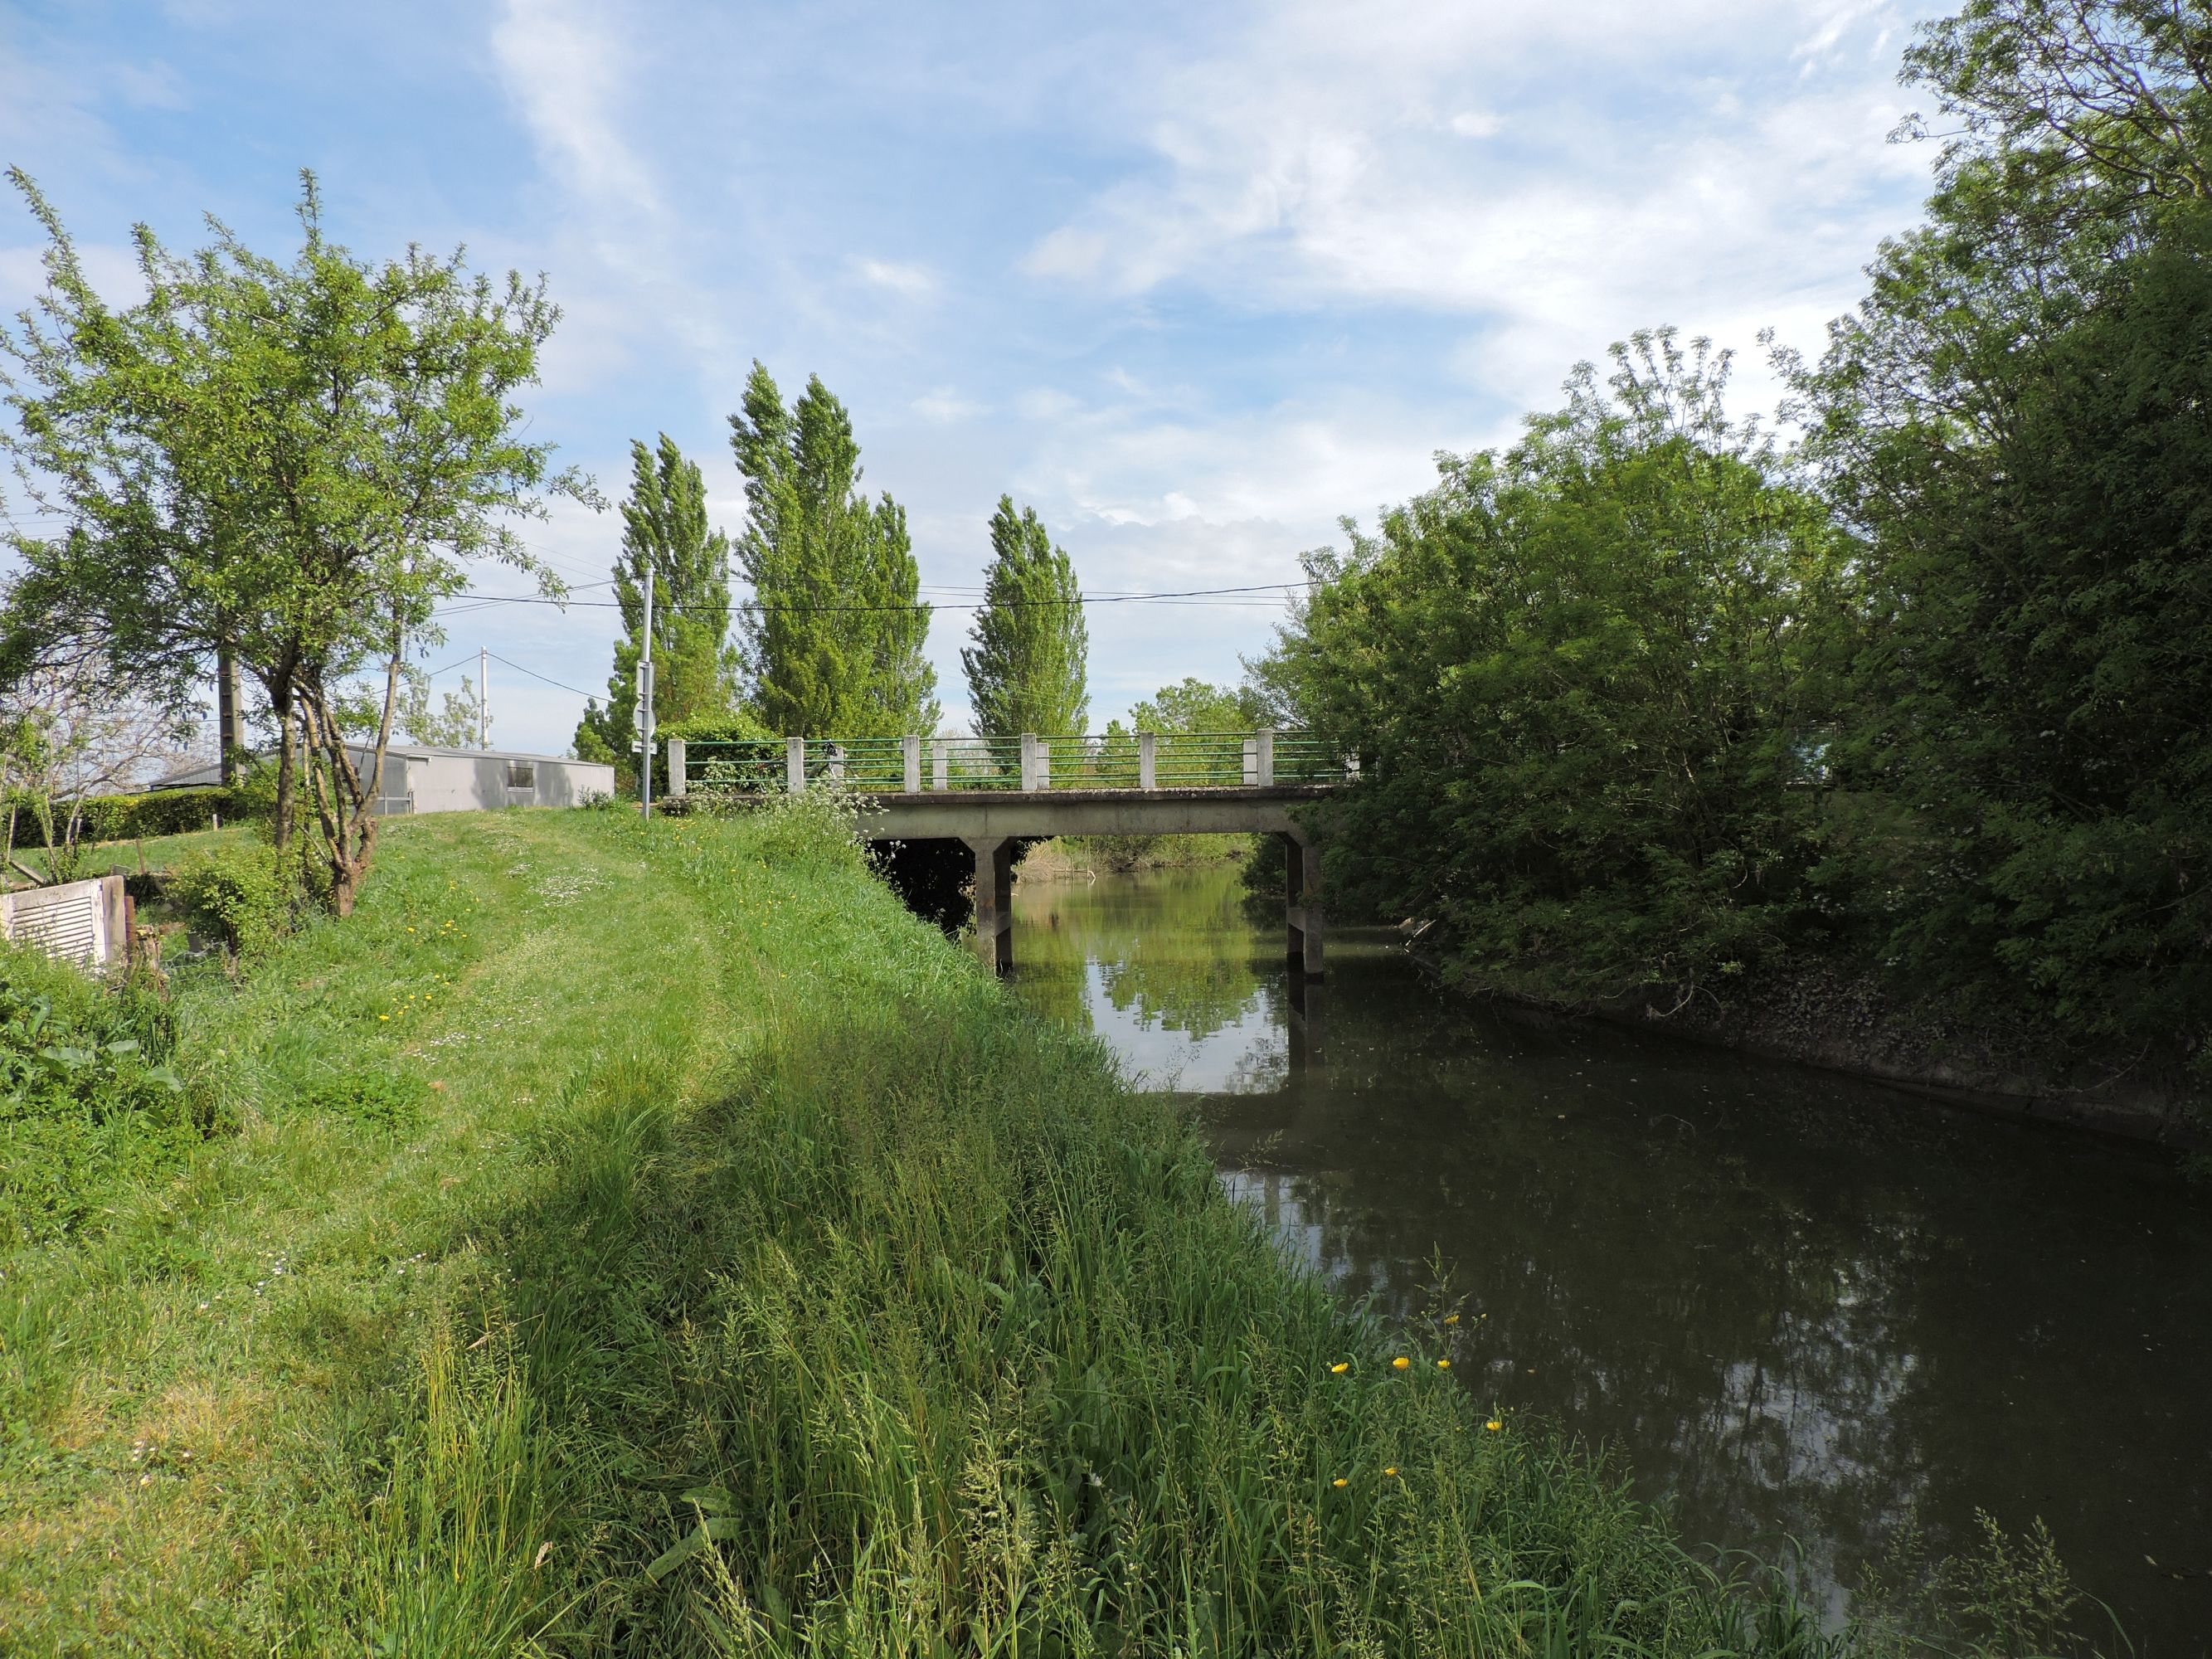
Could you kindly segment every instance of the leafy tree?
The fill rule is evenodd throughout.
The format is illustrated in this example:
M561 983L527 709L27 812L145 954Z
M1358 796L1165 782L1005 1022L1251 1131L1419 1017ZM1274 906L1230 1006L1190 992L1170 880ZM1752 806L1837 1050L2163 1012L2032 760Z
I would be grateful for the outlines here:
M510 272L503 286L419 250L374 266L324 238L314 179L303 174L301 250L288 264L256 253L211 220L212 245L189 258L171 254L142 226L136 234L144 301L118 312L94 292L58 217L24 175L10 174L48 234L46 294L0 346L21 369L7 396L18 427L6 440L31 499L70 526L60 537L9 536L24 566L9 585L6 668L14 675L40 654L104 664L122 680L181 704L219 646L227 644L265 692L280 737L275 830L281 848L291 836L301 767L332 908L346 914L374 854L374 802L409 641L434 637L433 607L466 586L471 566L483 559L537 569L511 520L542 513L542 490L592 498L587 483L550 469L549 447L521 441L515 391L534 380L538 351L558 317L544 289ZM345 730L349 682L369 668L383 671L368 776L355 765Z
M1843 781L1894 804L1889 833L1845 851L1883 953L1913 976L2007 1010L2035 1009L2047 1030L2136 1054L2212 1049L2212 747L2203 712L2212 704L2212 19L2203 5L1982 0L1924 31L1908 56L1908 76L1935 90L1954 126L1924 226L1883 246L1860 309L1836 325L1822 362L1793 368L1814 421L1808 453L1838 507L1866 533L1869 629L1835 761Z
M994 559L986 578L985 603L973 622L973 646L961 653L980 734L1001 737L1023 733L1080 734L1087 714L1087 630L1073 566L1066 552L1054 545L1033 508L1024 507L1018 514L1010 497L1003 495L989 523Z
M1511 450L1442 459L1439 487L1387 514L1372 536L1347 521L1350 551L1310 556L1316 590L1280 636L1267 678L1340 747L1372 762L1342 801L1331 849L1332 899L1383 915L1434 917L1462 973L1489 986L1566 1000L1616 997L1652 987L1670 998L1747 966L1818 917L1808 882L1820 849L1820 799L1808 787L1828 708L1824 660L1837 632L1849 547L1818 501L1790 487L1770 441L1723 412L1728 358L1660 331L1613 349L1615 373L1602 385L1586 364L1568 381L1565 408L1535 418Z
M428 746L460 749L477 748L487 738L493 720L474 683L465 675L457 691L444 692L441 706L434 711L429 702L430 687L418 674L404 671L395 712L395 725L414 742Z
M923 655L931 608L918 602L918 569L911 552L904 512L886 492L872 503L860 491L859 450L847 411L816 377L788 409L768 370L756 362L739 412L730 416L732 448L745 481L750 515L736 552L754 596L740 625L740 658L756 712L769 727L790 736L863 737L934 731L939 717L933 671Z
M1267 707L1252 690L1220 687L1192 677L1159 690L1153 697L1132 705L1131 719L1133 730L1182 733L1234 733L1248 732L1267 723Z
M574 742L580 757L629 761L636 737L636 672L642 647L644 574L653 572L654 717L662 726L726 711L734 699L737 659L726 639L730 623L729 544L721 532L709 529L701 470L663 433L655 450L634 441L632 491L621 508L624 522L622 548L612 574L626 637L617 641L605 708L589 701Z

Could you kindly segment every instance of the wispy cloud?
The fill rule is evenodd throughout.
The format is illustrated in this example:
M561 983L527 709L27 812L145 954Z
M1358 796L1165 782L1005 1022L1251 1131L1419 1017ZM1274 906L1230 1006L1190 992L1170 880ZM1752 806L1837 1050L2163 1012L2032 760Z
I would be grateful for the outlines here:
M909 297L921 297L933 293L938 286L935 276L926 267L919 264L895 262L874 258L860 258L854 261L854 270L866 283Z

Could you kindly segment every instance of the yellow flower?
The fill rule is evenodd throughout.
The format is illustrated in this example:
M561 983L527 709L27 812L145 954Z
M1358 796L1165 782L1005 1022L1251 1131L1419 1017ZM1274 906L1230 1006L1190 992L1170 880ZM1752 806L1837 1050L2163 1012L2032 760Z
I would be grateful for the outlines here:
M1448 1326L1455 1326L1461 1322L1461 1315L1455 1313L1447 1316L1443 1322Z
M410 933L414 933L416 930L414 927L410 925L406 927L405 931Z
M1399 1471L1395 1466L1387 1466L1382 1472L1385 1477L1395 1478L1398 1475Z
M1348 1371L1349 1366L1348 1362L1338 1362L1330 1366L1331 1373L1334 1375L1341 1375Z
M1487 1431L1494 1432L1502 1430L1502 1423L1498 1419L1493 1419L1486 1421L1485 1426Z
M1439 1358L1435 1362L1437 1368L1441 1370L1449 1370L1451 1362L1447 1358Z
M1341 1489L1348 1486L1348 1480L1340 1477L1334 1480L1332 1484L1334 1488Z
M379 1017L380 1020L388 1021L390 1018L389 1014L383 1013L380 1013Z
M1411 1364L1410 1358L1401 1356L1393 1359L1392 1363L1394 1369L1403 1370L1408 1369Z

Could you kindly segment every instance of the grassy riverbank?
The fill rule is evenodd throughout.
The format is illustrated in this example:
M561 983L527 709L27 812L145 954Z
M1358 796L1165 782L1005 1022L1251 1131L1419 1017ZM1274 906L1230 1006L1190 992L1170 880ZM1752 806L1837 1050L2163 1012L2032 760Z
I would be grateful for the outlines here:
M1155 1101L1123 1091L1099 1050L1029 1017L940 936L906 915L825 825L787 812L738 823L532 812L396 823L358 915L290 939L234 982L212 963L179 975L173 1063L214 1130L179 1172L109 1198L64 1242L16 1249L0 1281L0 1621L10 1651L72 1653L1569 1653L1818 1652L1802 1631L1765 1632L1639 1508L1541 1431L1477 1410L1440 1364L1480 1352L1480 1325L1442 1300L1418 1329L1390 1334L1358 1323L1270 1249L1255 1221L1217 1195L1204 1154Z

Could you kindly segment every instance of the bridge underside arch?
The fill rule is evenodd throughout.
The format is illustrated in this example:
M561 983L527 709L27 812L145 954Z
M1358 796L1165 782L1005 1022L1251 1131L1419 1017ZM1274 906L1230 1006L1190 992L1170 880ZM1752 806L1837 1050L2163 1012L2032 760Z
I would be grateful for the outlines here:
M885 794L871 797L860 819L861 834L877 842L957 841L967 845L974 861L975 950L985 963L1001 974L1013 964L1012 875L1016 842L1066 836L1254 834L1279 836L1285 849L1286 951L1293 969L1310 979L1324 974L1324 923L1318 848L1293 813L1328 793L1320 787L1291 787L1234 789L1056 791Z

